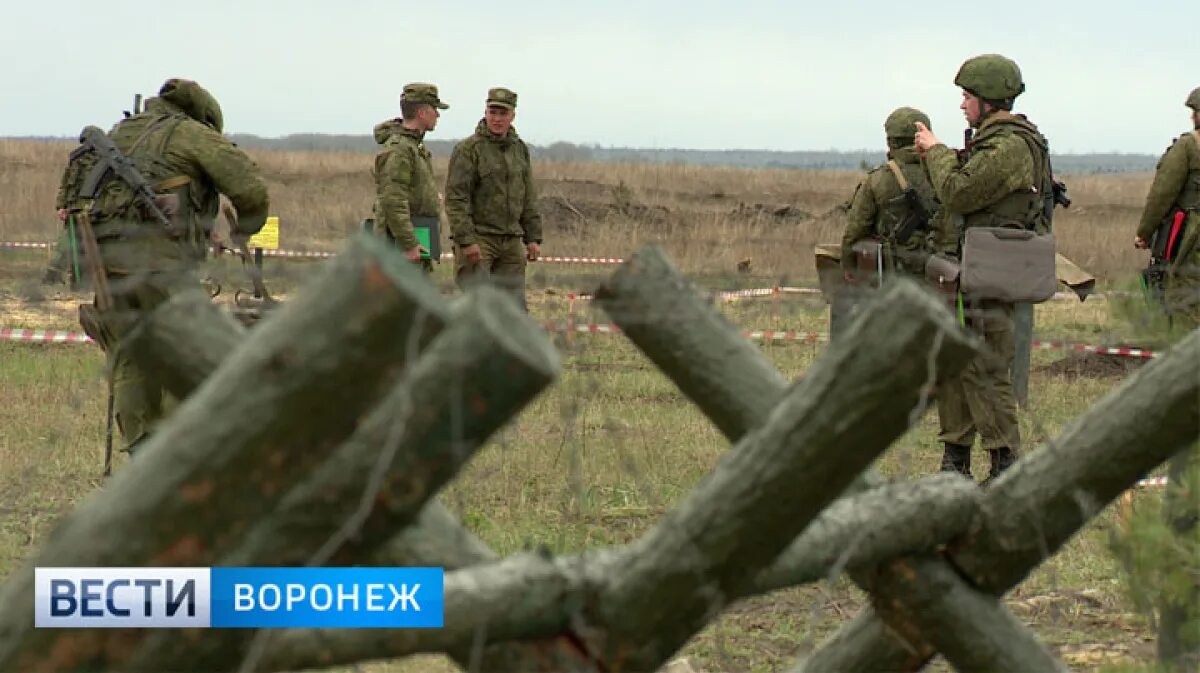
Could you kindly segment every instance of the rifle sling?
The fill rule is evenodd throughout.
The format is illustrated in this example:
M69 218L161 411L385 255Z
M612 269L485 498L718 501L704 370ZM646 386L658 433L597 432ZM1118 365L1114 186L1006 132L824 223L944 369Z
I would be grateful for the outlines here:
M907 190L909 186L907 181L895 160L889 159L887 163L888 166L899 184L901 190Z

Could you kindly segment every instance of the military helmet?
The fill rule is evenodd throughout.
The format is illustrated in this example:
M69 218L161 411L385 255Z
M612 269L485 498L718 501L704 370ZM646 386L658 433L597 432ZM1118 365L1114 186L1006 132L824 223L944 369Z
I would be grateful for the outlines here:
M1190 93L1185 103L1186 106L1191 108L1195 111L1200 112L1200 86Z
M969 59L962 64L953 82L958 86L986 100L1008 100L1016 97L1026 90L1019 67L1014 61L998 54L983 54Z
M928 128L932 126L929 117L920 110L910 107L900 107L891 112L885 121L884 126L886 137L902 140L911 140L916 132L915 122L920 122Z
M194 81L177 78L172 78L165 81L159 91L159 95L162 99L175 105L190 117L211 127L219 133L223 131L223 116L220 105L210 93Z

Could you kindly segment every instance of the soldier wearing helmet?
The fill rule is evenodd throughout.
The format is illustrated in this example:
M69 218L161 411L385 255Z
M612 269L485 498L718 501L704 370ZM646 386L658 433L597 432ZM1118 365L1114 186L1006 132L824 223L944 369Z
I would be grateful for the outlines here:
M885 270L889 273L901 272L921 277L928 257L932 217L938 210L936 198L913 145L917 121L929 127L929 117L921 111L910 107L900 107L891 112L884 123L888 161L871 170L857 187L851 201L842 242L841 264L848 281L856 266L855 245L863 241L874 241L882 245Z
M1172 321L1189 331L1200 325L1200 88L1195 88L1184 103L1190 108L1193 131L1177 138L1161 157L1145 204L1135 240L1135 247L1142 249L1153 247L1155 254L1167 268L1162 298Z
M1011 113L1015 100L1026 88L1018 64L999 54L984 54L965 61L953 81L962 89L963 101L960 107L975 136L962 156L942 143L921 122L914 144L921 154L935 192L944 209L956 219L959 227L1007 227L1045 232L1050 230L1043 195L1052 194L1048 144L1035 125L1023 116ZM939 387L938 406L944 452L942 468L970 475L970 452L977 433L991 460L990 480L1009 467L1020 453L1020 439L1011 374L1014 357L1014 305L1006 302L963 296L965 325L980 336L988 348L960 374ZM956 243L943 253L961 254Z
M93 302L102 348L106 351L111 375L115 419L130 454L155 430L172 402L157 372L139 365L125 342L143 316L181 291L201 288L195 267L205 257L209 238L219 206L219 195L223 193L237 210L237 222L231 222L231 237L242 242L264 226L269 206L268 190L258 165L223 135L223 114L215 97L192 80L173 78L163 83L156 97L147 100L144 111L118 122L107 134L114 145L132 162L158 195L176 202L170 230L151 218L138 205L131 187L110 172L102 182L96 199L81 207L92 224L108 292L103 298L99 288ZM80 157L81 170L87 169L89 157Z

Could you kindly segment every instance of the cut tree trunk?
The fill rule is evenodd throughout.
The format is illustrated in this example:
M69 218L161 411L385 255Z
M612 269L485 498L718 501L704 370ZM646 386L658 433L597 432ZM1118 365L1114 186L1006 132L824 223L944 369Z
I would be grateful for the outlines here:
M500 291L485 286L472 291L456 307L452 320L427 347L388 396L363 421L354 435L249 530L235 549L220 560L220 566L348 566L368 561L393 534L411 525L427 501L450 480L487 440L554 380L560 367L559 356L544 331ZM230 665L246 652L253 630L230 630L194 634L172 630L155 633L138 654L122 667L128 671L156 671L168 660L184 661L189 670L217 670ZM275 632L260 632L250 658L261 652Z
M445 628L433 630L320 629L293 630L280 634L255 671L286 671L427 653L467 651L478 637L497 644L506 640L551 639L575 627L587 597L600 589L621 558L617 550L606 548L567 558L524 554L446 574ZM964 528L978 505L979 488L956 475L938 474L909 483L891 484L840 500L825 510L737 599L824 579L840 572L842 567L872 567L898 555L930 550ZM395 559L398 564L409 564L414 558L406 555ZM438 552L425 551L418 559L434 558ZM437 526L423 526L409 531L425 530Z
M8 579L0 600L0 671L82 671L117 666L147 632L143 630L34 630L32 619L34 566L208 566L235 546L259 512L270 511L285 493L353 433L358 420L384 394L444 320L443 299L423 275L385 242L366 235L354 238L323 270L321 278L252 332L166 421L108 487L88 498L58 526L38 553Z
M1200 429L1200 407L1195 403L1200 391L1200 329L1139 370L1071 423L1058 436L1022 458L987 488L983 507L967 534L948 547L946 559L978 588L1001 597L1065 544L1090 520L1142 476L1196 440ZM906 641L885 627L870 607L794 669L795 673L833 671L916 671L925 665L936 649L926 640ZM887 589L902 601L904 587L892 586Z
M746 587L835 498L920 416L934 372L953 375L978 353L977 343L955 325L948 311L910 282L898 282L870 300L843 340L827 349L774 408L765 423L745 436L706 479L642 539L633 544L587 611L596 633L590 637L591 650L612 669L652 669L659 666Z

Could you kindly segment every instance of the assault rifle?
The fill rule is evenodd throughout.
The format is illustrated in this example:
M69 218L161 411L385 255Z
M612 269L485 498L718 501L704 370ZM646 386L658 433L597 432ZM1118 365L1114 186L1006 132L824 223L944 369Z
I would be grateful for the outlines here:
M156 193L150 184L127 157L119 150L106 133L97 127L89 125L81 132L80 141L86 149L91 151L96 157L96 162L85 179L79 196L83 199L94 200L97 196L101 187L110 175L122 180L133 192L135 200L145 212L169 231L173 228L172 221L156 199Z
M903 199L907 202L909 209L909 214L893 229L891 238L899 245L905 245L917 230L927 228L931 216L914 189L909 187L893 200Z

